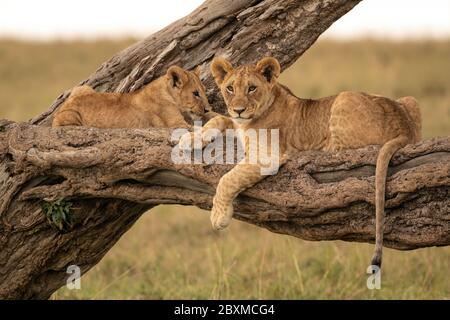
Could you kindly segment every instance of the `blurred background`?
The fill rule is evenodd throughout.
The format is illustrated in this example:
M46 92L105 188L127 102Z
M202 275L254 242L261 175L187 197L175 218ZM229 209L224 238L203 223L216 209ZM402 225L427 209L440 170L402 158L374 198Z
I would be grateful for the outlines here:
M367 290L365 269L372 252L372 245L340 242L311 242L276 234L235 220L226 232L218 233L211 231L208 213L193 207L160 206L146 213L106 256L102 261L82 278L80 290L61 289L53 295L53 299L177 299L313 299L317 298L332 299L389 298L408 299L450 299L450 248L430 248L404 252L387 249L385 253L381 290ZM281 81L301 97L314 98L331 95L344 90L360 90L395 98L407 95L415 96L421 104L423 116L423 134L425 138L450 135L450 0L366 0L337 22L290 68L282 73ZM61 92L72 87L92 73L104 61L120 50L187 14L201 4L201 0L166 0L162 2L128 0L125 6L122 1L50 1L0 0L0 117L22 122L46 110Z

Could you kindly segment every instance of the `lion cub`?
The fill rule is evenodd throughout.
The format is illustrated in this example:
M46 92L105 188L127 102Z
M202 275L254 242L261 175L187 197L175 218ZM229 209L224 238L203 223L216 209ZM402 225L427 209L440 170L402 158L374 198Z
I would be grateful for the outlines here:
M376 164L375 200L376 208L376 248L372 261L372 265L381 265L382 251L385 186L388 164L393 154L400 148L410 143L415 143L421 139L421 128L420 111L415 98L408 97L395 101L384 97L355 92L343 92L335 96L316 100L301 99L293 95L290 90L277 82L280 71L280 64L274 57L262 58L256 65L247 65L233 68L229 61L222 58L214 58L211 67L212 73L226 103L230 117L219 116L212 119L203 127L200 135L206 145L210 140L210 135L205 133L210 127L222 131L229 128L252 129L279 129L279 160L284 161L291 153L304 150L317 150L334 151L359 148L369 145L382 145ZM223 229L230 223L233 213L233 201L239 193L255 184L264 178L261 174L261 165L241 162L220 179L213 202L211 213L212 226L216 229ZM187 133L180 139L181 149L191 145L191 140L196 133Z
M55 114L52 126L85 126L103 128L133 128L156 127L168 127L187 128L193 120L200 120L206 112L210 110L204 87L199 78L198 68L192 72L184 70L177 66L173 66L168 69L166 74L155 80L133 93L98 93L88 86L75 87L68 98Z

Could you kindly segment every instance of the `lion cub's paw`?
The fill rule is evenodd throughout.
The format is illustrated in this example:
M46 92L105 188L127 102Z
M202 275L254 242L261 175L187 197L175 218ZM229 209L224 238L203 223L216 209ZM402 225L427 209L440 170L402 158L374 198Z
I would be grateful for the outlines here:
M223 206L214 204L211 213L210 219L214 230L221 230L226 228L230 223L232 219L234 210L233 209L233 205L231 204Z
M209 132L204 133L198 132L188 132L183 135L180 139L178 143L180 149L182 150L186 150L190 151L191 150L202 149L215 140L216 136L209 134Z
M188 150L188 151L192 150L193 142L195 138L195 133L191 132L188 132L183 135L178 142L178 145L179 149L184 150Z

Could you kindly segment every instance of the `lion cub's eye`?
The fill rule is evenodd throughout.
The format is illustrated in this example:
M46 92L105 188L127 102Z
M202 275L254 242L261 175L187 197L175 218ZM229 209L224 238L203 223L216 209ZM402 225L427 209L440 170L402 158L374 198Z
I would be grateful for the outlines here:
M256 90L256 86L251 86L248 88L248 92L254 92Z
M196 97L200 97L199 90L198 92L197 90L193 92L193 95Z
M229 86L226 88L228 92L233 93L234 90L232 86Z

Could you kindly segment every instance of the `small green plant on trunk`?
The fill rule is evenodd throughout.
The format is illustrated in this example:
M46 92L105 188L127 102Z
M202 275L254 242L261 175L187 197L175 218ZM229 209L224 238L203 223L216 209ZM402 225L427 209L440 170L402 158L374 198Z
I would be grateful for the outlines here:
M60 199L53 202L42 202L42 209L46 216L48 223L53 227L60 231L65 232L69 231L73 228L74 222L72 211L72 202L68 201L64 199Z

